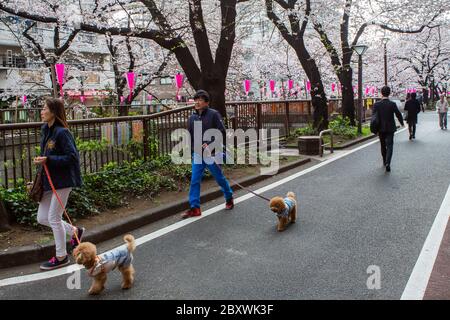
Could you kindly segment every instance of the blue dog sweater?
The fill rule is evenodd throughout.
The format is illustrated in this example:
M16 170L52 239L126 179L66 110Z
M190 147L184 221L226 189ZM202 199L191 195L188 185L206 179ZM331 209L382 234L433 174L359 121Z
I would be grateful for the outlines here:
M286 206L286 207L282 212L277 214L277 216L281 218L282 217L288 217L289 213L295 205L294 201L291 199L287 197L283 199Z
M132 253L126 248L120 248L107 252L99 256L100 260L89 270L89 274L92 278L102 272L109 272L117 267L128 267L132 263L133 257Z

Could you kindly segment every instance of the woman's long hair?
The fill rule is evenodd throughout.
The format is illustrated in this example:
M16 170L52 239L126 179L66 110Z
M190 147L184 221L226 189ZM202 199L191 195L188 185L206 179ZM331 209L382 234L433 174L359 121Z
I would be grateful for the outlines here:
M68 125L63 101L61 99L53 98L46 98L45 103L48 107L51 112L55 115L55 123L57 123L61 126L68 128Z

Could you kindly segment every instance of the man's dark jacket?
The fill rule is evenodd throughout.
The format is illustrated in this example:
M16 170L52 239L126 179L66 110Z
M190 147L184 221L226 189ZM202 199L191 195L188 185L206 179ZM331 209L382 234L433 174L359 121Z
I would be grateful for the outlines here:
M405 104L404 110L409 112L408 113L407 122L410 123L417 123L417 119L418 119L417 115L421 110L421 109L419 101L415 99L410 99L412 100L408 100Z
M373 107L373 113L378 112L379 126L379 133L391 133L395 132L397 128L395 123L394 114L398 117L397 118L402 125L404 125L403 118L401 113L398 108L396 104L388 99L383 99L375 103Z
M201 145L205 143L210 144L214 141L214 136L212 140L204 140L203 137L205 132L209 129L217 129L222 132L223 138L224 147L225 149L226 135L226 130L223 123L222 118L219 112L215 110L210 107L206 107L201 114L195 109L193 113L190 117L188 121L188 129L190 133L191 137L191 152L194 152L194 123L197 121L201 121L202 125L202 140Z

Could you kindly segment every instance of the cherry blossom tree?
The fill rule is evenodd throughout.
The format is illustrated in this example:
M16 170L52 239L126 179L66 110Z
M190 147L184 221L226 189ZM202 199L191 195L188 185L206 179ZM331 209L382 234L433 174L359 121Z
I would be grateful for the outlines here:
M422 32L426 28L440 24L439 18L445 9L443 4L433 1L426 1L420 2L408 0L386 0L382 1L372 0L367 1L339 0L323 1L319 0L313 2L311 18L314 29L319 35L322 43L328 53L335 72L342 86L342 93L343 115L350 118L352 124L354 121L354 103L352 59L354 55L352 47L362 42L369 44L382 35L381 30L393 34L397 33L414 34ZM383 50L380 46L378 59L382 61ZM414 15L410 15L411 11L414 11Z
M320 71L315 61L308 50L305 37L311 12L311 1L307 0L304 2L296 0L265 0L267 14L269 18L275 25L283 37L295 51L300 62L311 84L311 99L314 110L313 119L313 127L320 131L321 130L328 127L328 116L327 99ZM283 18L284 16L290 24L287 26ZM278 6L274 6L275 2Z
M174 53L188 80L194 89L205 89L210 93L213 106L225 116L225 84L236 34L235 30L238 16L239 4L250 5L253 0L232 0L210 1L192 0L186 1L176 0L168 2L151 0L129 1L119 1L99 0L87 5L79 1L47 1L43 3L58 3L57 14L53 14L48 10L42 10L43 5L35 10L31 10L29 1L21 0L7 0L0 2L0 10L28 19L48 23L58 23L68 25L76 25L80 30L104 34L128 36L150 39L154 41L162 47ZM149 17L147 27L134 25L130 27L114 26L110 24L112 15L120 10L125 11L130 3L146 8ZM246 8L241 8L242 12L247 12ZM204 8L208 14L204 15Z
M450 33L448 28L437 27L429 29L417 35L410 35L399 38L395 43L394 49L395 72L396 77L400 79L407 77L409 85L414 87L418 84L423 90L424 99L428 101L428 88L433 92L434 100L437 100L440 93L444 92L447 87L446 85L449 79L450 47Z
M167 68L172 56L172 52L164 50L157 46L151 46L148 39L131 39L127 35L126 37L105 35L107 46L110 52L112 60L112 66L114 73L115 94L117 106L121 104L120 97L127 96L127 102L126 107L119 109L119 115L128 115L129 105L141 92L148 92L147 87L155 80L167 76ZM127 72L134 72L136 76L136 83L132 93L127 88L127 81L125 76Z

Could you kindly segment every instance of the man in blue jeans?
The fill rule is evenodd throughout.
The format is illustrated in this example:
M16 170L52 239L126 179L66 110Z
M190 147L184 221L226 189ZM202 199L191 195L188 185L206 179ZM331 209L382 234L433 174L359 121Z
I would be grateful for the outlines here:
M209 170L219 185L225 197L226 202L225 206L226 210L230 210L234 208L233 196L233 192L220 167L211 157L215 157L207 147L215 140L204 141L204 133L209 129L218 129L222 134L225 142L226 133L220 113L209 107L209 94L203 90L198 90L194 96L195 110L188 120L188 127L191 137L192 163L192 172L189 196L190 209L182 215L182 219L201 215L200 204L200 190L201 182L205 168ZM200 150L196 150L194 138L194 129L195 123L201 124L201 142L197 140L197 144L201 146ZM212 155L204 158L202 154Z

